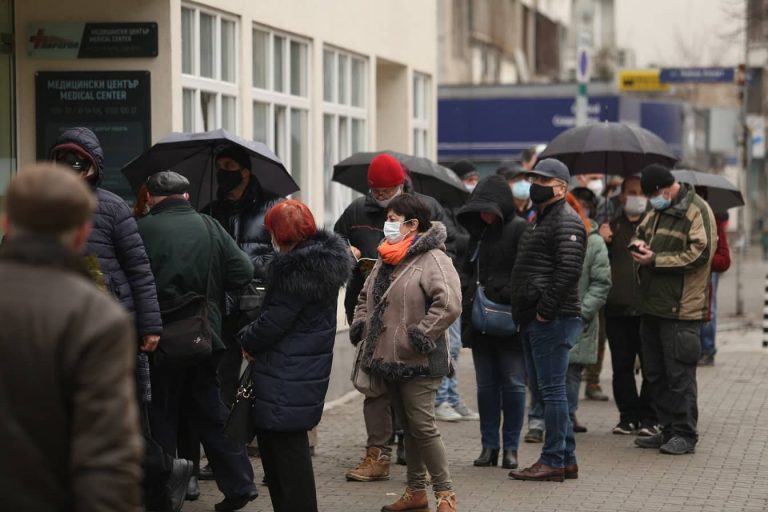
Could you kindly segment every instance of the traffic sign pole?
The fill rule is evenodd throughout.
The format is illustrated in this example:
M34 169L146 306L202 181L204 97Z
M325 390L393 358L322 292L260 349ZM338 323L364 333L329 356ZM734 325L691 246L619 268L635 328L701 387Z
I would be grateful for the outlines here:
M575 122L576 126L583 126L587 124L588 118L588 85L590 78L591 67L589 51L589 34L585 32L580 32L578 38L577 63L578 91L575 101Z

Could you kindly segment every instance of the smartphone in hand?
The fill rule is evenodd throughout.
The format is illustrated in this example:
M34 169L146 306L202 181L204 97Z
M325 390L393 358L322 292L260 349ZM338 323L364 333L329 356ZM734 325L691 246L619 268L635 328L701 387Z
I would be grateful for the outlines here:
M639 254L643 253L642 252L640 248L637 244L632 243L628 245L627 248L630 252L634 252Z

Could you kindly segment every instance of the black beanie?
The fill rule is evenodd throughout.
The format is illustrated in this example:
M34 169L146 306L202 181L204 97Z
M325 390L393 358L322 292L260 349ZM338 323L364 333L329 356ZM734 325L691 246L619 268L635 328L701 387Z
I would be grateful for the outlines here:
M216 152L216 159L224 157L230 158L239 164L241 168L247 169L252 171L251 166L251 161L250 157L246 151L237 146L228 146Z
M649 196L659 190L670 186L675 183L675 179L669 168L659 164L651 164L643 169L641 175L641 185L644 195Z
M469 178L473 176L479 176L479 173L474 165L471 161L467 160L460 160L451 166L451 170L452 170L463 180Z

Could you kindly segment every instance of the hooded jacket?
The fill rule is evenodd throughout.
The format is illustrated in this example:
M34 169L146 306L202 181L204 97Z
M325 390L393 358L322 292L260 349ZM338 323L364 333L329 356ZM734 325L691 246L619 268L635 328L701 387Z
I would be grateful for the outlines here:
M90 512L138 512L141 508L141 489L143 446L140 434L133 371L136 354L136 342L133 323L124 309L92 283L80 260L57 242L32 238L7 240L0 248L0 279L3 291L0 298L0 400L3 406L0 421L0 479L3 488L2 507L3 511Z
M376 262L360 294L350 330L350 339L354 345L365 339L361 364L365 370L379 375L392 382L415 377L442 377L453 372L445 332L461 313L461 296L459 276L445 250L446 229L441 223L433 222L431 228L415 238L402 261L396 266L386 264L380 259Z
M549 205L539 214L534 222L528 224L520 242L516 262L512 274L512 297L513 315L518 326L535 320L537 314L549 322L559 316L581 316L581 309L578 297L578 281L581 274L586 247L586 229L581 219L565 200L561 200Z
M53 158L53 148L65 144L76 145L88 154L97 172L96 178L90 182L97 197L97 207L93 219L93 228L85 249L85 256L93 255L97 257L107 288L118 301L134 316L139 336L162 333L162 325L154 280L144 245L129 207L120 197L99 187L103 178L104 168L103 152L97 137L90 129L80 127L67 130L58 138L52 147L49 157Z
M383 231L383 226L386 219L387 208L380 206L369 194L353 201L345 210L335 224L333 230L361 251L362 258L378 259L377 248L384 238ZM441 222L446 228L446 238L444 242L447 251L451 256L455 255L455 230L452 222L442 206L434 198L413 192L411 186L406 182L404 192L411 193L426 203L430 208L432 221ZM345 298L345 308L348 320L351 325L359 293L363 286L365 278L356 266L347 287Z
M473 328L471 321L472 309L477 286L479 265L479 283L484 287L486 295L491 301L501 304L511 304L511 274L516 260L519 241L527 226L527 221L516 215L513 197L506 180L502 176L492 175L480 181L466 203L457 213L457 221L470 233L469 248L461 266L463 275L467 276L462 289L463 302L462 319L462 341L465 346L472 346L477 343L518 342L517 337L505 339L483 334ZM482 212L493 213L498 219L491 224L487 224L479 217Z
M591 220L591 230L587 240L587 245L582 272L578 284L578 290L581 306L581 316L584 322L583 329L569 355L569 363L584 365L597 363L599 326L600 319L598 313L604 304L611 288L611 271L606 244L597 231L597 224Z
M613 234L611 242L607 244L611 270L612 286L605 305L605 313L607 317L635 317L640 315L642 300L637 273L638 267L627 248L634 237L636 229L643 217L634 222L630 221L623 212L609 224Z
M646 242L655 254L651 264L640 268L640 285L642 297L642 313L668 319L696 321L708 320L709 314L710 268L715 251L717 236L715 218L708 204L696 193L691 185L680 182L680 189L671 206L663 210L653 210L647 214L637 229L637 239Z
M321 231L298 245L290 252L277 254L272 262L265 299L258 319L243 328L239 333L243 349L255 358L253 418L258 429L272 431L306 431L316 426L320 421L330 377L336 328L338 294L351 272L353 260L346 243L336 234Z

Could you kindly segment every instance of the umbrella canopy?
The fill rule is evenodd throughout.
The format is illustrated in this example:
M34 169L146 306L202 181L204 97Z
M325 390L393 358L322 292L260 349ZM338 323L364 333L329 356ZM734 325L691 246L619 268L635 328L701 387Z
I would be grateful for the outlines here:
M655 134L640 127L614 122L602 122L569 129L554 138L538 158L555 158L566 164L572 174L581 174L598 173L627 176L639 173L649 164L657 163L672 167L677 159L667 144Z
M266 199L286 196L300 189L277 156L265 144L246 140L220 129L201 133L172 133L154 145L147 151L124 166L121 170L136 193L148 177L161 170L172 170L185 176L190 182L190 202L198 209L214 199L217 186L214 167L214 156L221 148L234 145L240 147L250 156L251 172L259 184Z
M731 208L744 206L745 203L741 191L733 184L723 176L707 173L689 170L673 170L672 172L677 181L690 184L697 188L705 188L705 198L715 213L724 212Z
M372 160L381 153L386 153L397 159L407 170L413 187L416 192L433 197L450 206L459 206L465 202L469 194L460 178L452 171L426 158L412 156L392 151L366 152L357 153L334 165L334 169L332 181L345 185L365 195L369 190L367 178L368 168Z

